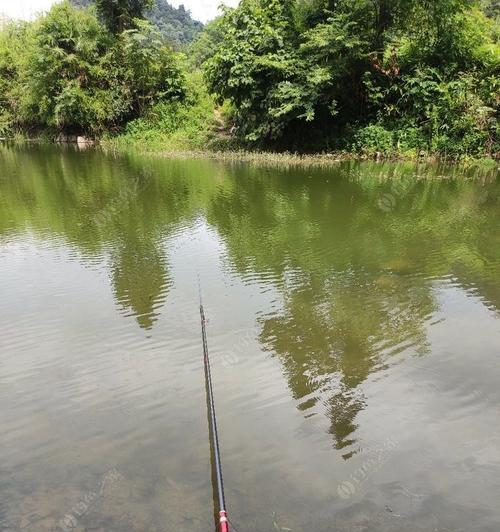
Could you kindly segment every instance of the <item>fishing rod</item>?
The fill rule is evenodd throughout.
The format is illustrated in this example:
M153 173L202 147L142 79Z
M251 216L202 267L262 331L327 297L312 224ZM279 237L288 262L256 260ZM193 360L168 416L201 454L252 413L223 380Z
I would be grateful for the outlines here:
M207 389L207 397L209 409L209 416L211 435L213 443L213 449L217 486L219 513L219 517L218 532L229 532L229 523L225 506L225 499L222 472L220 454L216 416L209 357L206 330L206 322L201 295L201 287L198 279L199 286L200 310L202 336L204 360L205 377Z

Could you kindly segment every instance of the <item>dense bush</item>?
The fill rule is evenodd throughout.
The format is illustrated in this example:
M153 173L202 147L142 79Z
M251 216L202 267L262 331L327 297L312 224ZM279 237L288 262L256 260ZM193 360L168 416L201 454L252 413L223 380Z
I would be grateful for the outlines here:
M211 139L214 127L214 102L205 89L200 71L186 76L186 88L185 97L182 101L178 100L163 101L151 107L144 116L128 123L119 137L114 140L115 144L124 145L145 144L152 149L202 149L207 148L207 144Z
M357 129L354 135L354 139L352 146L355 150L369 154L377 153L390 154L394 148L394 140L392 132L387 130L382 126L378 124L372 124L367 126Z
M5 135L12 131L15 126L15 118L18 111L20 96L22 91L19 82L19 59L24 52L28 29L28 25L24 23L10 23L4 27L0 34L0 135Z
M184 90L184 82L176 56L153 27L143 20L135 19L134 26L115 36L100 22L92 9L78 10L66 2L55 5L47 15L30 24L10 24L0 35L0 70L1 74L0 125L4 131L15 129L46 129L53 132L76 133L99 135L108 130L116 129L128 121L145 113L155 102L182 99Z
M189 46L187 51L189 68L200 69L209 58L213 57L224 40L224 36L225 30L222 17L218 17L206 24L202 31L196 35L196 36Z
M237 110L236 117L240 138L256 144L307 149L325 149L345 146L365 151L390 151L395 149L437 151L453 155L489 153L498 152L498 88L500 54L495 23L480 10L478 2L462 0L318 0L312 1L242 0L238 8L227 9L221 23L224 28L224 38L213 55L205 64L205 76L210 89L220 100L229 99ZM346 134L358 128L358 134Z

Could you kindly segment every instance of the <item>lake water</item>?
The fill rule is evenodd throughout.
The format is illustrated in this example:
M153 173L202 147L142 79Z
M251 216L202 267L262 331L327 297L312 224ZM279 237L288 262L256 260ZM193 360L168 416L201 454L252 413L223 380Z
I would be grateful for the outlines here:
M200 160L174 160L46 147L24 147L0 146L0 529L4 531L212 531L214 511L197 287L199 274L207 317L228 510L236 532L300 531L371 532L498 532L500 526L500 180L497 172L397 163L340 163L329 168L294 169Z

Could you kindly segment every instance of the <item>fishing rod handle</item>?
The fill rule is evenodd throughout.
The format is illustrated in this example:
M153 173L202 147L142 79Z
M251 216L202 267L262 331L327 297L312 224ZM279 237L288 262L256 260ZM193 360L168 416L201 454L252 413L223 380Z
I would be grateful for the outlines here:
M224 511L220 511L219 514L219 532L230 532L229 529L229 524L226 512Z

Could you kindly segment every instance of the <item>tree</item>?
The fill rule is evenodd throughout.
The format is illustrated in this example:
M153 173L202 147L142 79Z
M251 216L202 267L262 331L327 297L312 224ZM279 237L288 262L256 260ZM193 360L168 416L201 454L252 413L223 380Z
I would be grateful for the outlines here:
M0 32L0 136L7 134L15 127L19 119L18 108L22 94L22 90L20 82L20 75L21 59L25 52L29 25L25 22L8 22Z
M274 90L286 81L298 66L294 49L294 24L291 1L242 0L239 7L235 9L226 9L222 22L225 29L225 37L214 56L206 62L205 72L209 88L221 101L226 98L230 99L237 108L237 119L240 135L250 141L256 141L266 138L277 138L283 131L283 122L279 112L273 113L273 102L277 100Z
M165 0L156 0L153 8L146 13L147 19L158 28L165 39L175 47L180 48L193 41L203 28L203 24L193 19L190 13L182 4L177 8L172 6Z
M225 35L225 30L223 22L223 18L219 16L206 24L202 31L198 33L196 37L190 45L187 52L189 64L198 69L202 67L207 60L215 55L219 46L223 43Z
M188 11L181 5L177 8L172 6L165 0L156 0L151 8L145 10L143 15L148 20L159 30L164 38L173 46L177 48L181 48L192 41L195 37L203 28L203 24L193 19ZM95 0L71 0L71 3L76 6L86 8L93 4Z
M9 55L2 53L2 39L0 39L0 71L5 63L3 84L15 75L13 86L6 92L6 102L17 122L25 127L43 128L55 133L85 134L98 136L106 131L115 130L128 121L142 115L153 104L160 101L170 101L183 98L184 80L179 67L176 55L149 22L136 20L136 27L122 32L119 36L112 35L97 19L93 10L78 10L65 1L54 6L49 12L23 31L22 46L12 37L6 46L18 52L18 65L13 72L6 69ZM0 112L0 121L4 122L4 113ZM4 105L0 97L0 111Z
M47 15L37 20L31 29L30 37L22 66L21 83L26 89L21 97L20 114L25 119L56 130L70 132L88 132L99 128L98 124L111 123L122 110L122 103L119 99L119 94L114 94L105 78L106 74L102 67L102 60L112 43L109 36L91 12L80 12L65 2L55 5Z
M109 31L114 34L118 34L127 29L135 28L135 19L144 18L145 12L153 6L153 0L95 0L95 4L99 15L101 17Z
M493 36L493 24L480 12L478 0L313 0L285 1L243 0L235 10L226 10L222 20L223 38L213 55L205 64L205 74L209 89L221 100L228 99L235 105L238 133L242 140L256 144L299 150L316 150L360 146L359 141L368 138L373 146L373 134L379 132L389 149L404 137L405 149L434 149L453 146L455 153L477 153L487 146L488 151L495 150L495 117L499 100L494 96L500 61L499 47ZM367 125L371 128L368 134L356 135ZM470 139L461 145L463 137Z
M115 53L116 76L130 100L130 108L133 117L140 116L152 105L157 102L181 99L184 93L184 78L179 68L176 56L171 49L163 39L159 31L146 21L136 21L137 28L125 30L119 37Z

